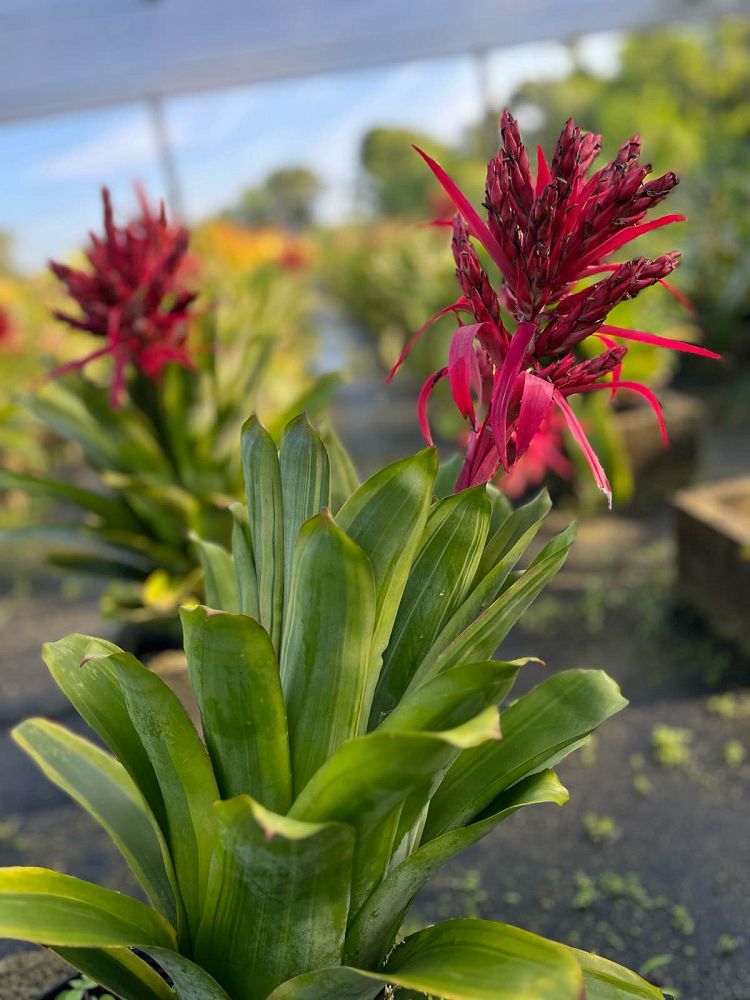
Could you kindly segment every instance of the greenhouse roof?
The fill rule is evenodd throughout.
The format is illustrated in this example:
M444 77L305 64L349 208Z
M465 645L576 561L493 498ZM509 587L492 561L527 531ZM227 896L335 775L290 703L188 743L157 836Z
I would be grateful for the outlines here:
M0 48L3 71L0 81L0 122L87 108L303 75L356 69L376 65L476 52L521 43L670 21L714 17L748 9L748 0L630 0L625 4L606 0L316 0L276 0L272 3L243 0L4 0L0 6Z

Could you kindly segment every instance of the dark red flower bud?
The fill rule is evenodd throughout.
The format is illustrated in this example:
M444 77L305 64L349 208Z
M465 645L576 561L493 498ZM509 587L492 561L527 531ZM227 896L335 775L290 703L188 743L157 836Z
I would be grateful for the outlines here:
M49 265L52 272L66 287L67 292L82 312L78 317L58 310L53 315L66 324L104 339L106 346L77 361L57 369L53 375L84 366L91 360L109 353L115 360L115 375L111 396L114 406L121 403L125 365L130 361L147 378L158 379L167 363L175 363L190 367L192 362L185 348L189 310L198 293L185 289L181 275L190 236L184 227L169 225L163 204L157 216L153 214L143 194L139 192L141 215L126 227L115 225L109 191L102 190L104 239L92 234L86 255L90 268L86 272L52 261Z

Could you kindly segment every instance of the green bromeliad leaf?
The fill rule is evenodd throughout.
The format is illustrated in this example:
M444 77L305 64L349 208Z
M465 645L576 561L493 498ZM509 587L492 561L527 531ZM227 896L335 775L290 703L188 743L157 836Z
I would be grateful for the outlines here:
M335 515L352 494L356 491L360 484L357 473L351 458L336 432L330 420L325 418L318 422L318 431L329 458L330 468L331 510Z
M197 929L213 845L214 815L212 805L219 796L208 757L181 703L161 679L111 644L73 635L45 647L45 659L58 683L90 726L101 736L132 778L154 814L169 847L190 928Z
M206 603L209 607L231 612L240 612L240 603L233 560L229 553L221 546L213 542L204 540L194 535L192 539L197 548L202 569Z
M159 913L137 900L67 875L41 868L0 868L0 936L54 946L77 947L141 947L151 945L173 948L176 942L174 929Z
M463 463L462 455L455 453L448 459L440 463L434 486L434 493L437 498L442 499L448 497L453 494L455 485Z
M385 983L448 1000L582 1000L583 981L580 967L569 949L514 927L484 920L459 919L445 922L412 935L394 951L381 972L368 972L345 966L319 970L286 982L271 994L268 1000L326 1000L331 997L341 1000L373 1000Z
M374 475L349 498L336 516L336 523L366 554L372 567L375 584L375 622L372 647L375 682L381 667L381 657L388 643L414 557L420 544L428 516L438 461L435 449L430 447L412 457L395 462ZM370 690L367 704L373 696Z
M162 680L127 653L118 652L101 661L103 668L112 670L123 693L131 721L151 764L163 797L166 819L164 833L170 848L191 934L195 935L204 903L210 863L215 844L215 820L213 805L219 794L207 754L185 710L177 697Z
M233 1000L207 971L178 952L158 947L150 947L142 949L154 959L173 981L178 1000ZM142 1000L140 994L134 994L129 1000ZM174 993L170 991L170 996L174 998Z
M487 493L491 506L490 538L512 513L513 509L512 503L504 493L491 483L488 483L486 487Z
M571 948L572 953L583 970L586 1000L664 1000L664 994L662 990L648 983L634 972L601 957Z
M509 512L495 531L491 534L478 568L476 582L481 583L489 573L494 572L493 588L498 588L537 533L552 506L547 490L543 490L527 504Z
M503 742L466 749L450 768L431 802L423 837L423 843L466 824L482 813L500 793L527 775L553 764L569 749L627 704L614 681L600 670L568 670L551 676L505 710L503 714Z
M371 648L375 610L375 596L372 570L364 552L335 525L326 511L303 525L296 546L287 621L280 661L282 682L287 710L294 791L300 792L314 773L344 741L365 731L369 712L369 697L374 684Z
M77 379L74 388L65 384L60 380L51 381L34 397L28 400L29 409L44 423L55 428L58 434L80 445L96 469L137 469L144 475L151 473L158 477L166 475L168 482L172 478L166 458L143 423L133 413L133 419L126 422L113 419L112 413L98 406L92 393L86 393L86 400L78 390L84 389L84 379Z
M252 540L250 535L249 522L246 505L238 502L229 506L233 517L232 538L231 544L239 610L243 614L260 622L260 610L257 575L254 562Z
M191 685L200 709L204 736L222 799L247 793L267 808L284 813L291 804L291 771L286 716L276 655L267 633L259 624L246 616L212 612L201 606L180 611Z
M115 759L85 739L70 732L60 725L41 719L30 719L15 727L12 733L14 739L31 757L50 780L77 801L106 831L123 856L151 901L173 926L177 921L177 894L172 864L163 835L148 806L124 767Z
M216 805L221 847L213 863L205 912L193 958L220 982L234 1000L263 1000L279 983L306 970L340 962L345 933L354 842L354 829L342 823L308 823L271 813L245 795Z
M412 935L394 951L383 969L394 984L439 995L446 1000L580 1000L582 993L581 973L577 962L563 946L514 927L486 920L457 919L445 922Z
M102 518L107 524L124 530L139 531L142 526L129 507L118 498L105 495L64 481L13 472L3 469L0 473L0 490L20 489L28 494L41 496L54 500L75 505Z
M490 660L472 664L460 664L441 673L404 698L378 728L376 732L440 731L462 725L489 706L500 704L510 691L520 669L529 659L506 662Z
M52 949L73 967L119 997L129 1000L174 1000L174 992L153 968L127 948L72 948L58 947Z
M338 821L351 824L357 830L351 909L355 914L381 877L389 857L399 820L399 807L413 797L417 798L412 810L418 814L424 806L437 776L441 776L463 748L499 738L498 711L491 707L465 724L447 732L425 733L374 733L345 743L315 774L294 803L289 815L310 822Z
M575 524L571 526L547 544L522 574L486 606L490 597L481 584L470 594L443 629L433 644L430 651L415 672L408 690L418 687L428 678L458 663L490 657L522 615L553 576L562 568L575 536Z
M281 444L279 457L283 504L284 538L284 608L288 609L294 550L302 524L330 506L330 474L328 454L316 431L311 426L303 413L294 419L285 429Z
M404 915L415 895L444 863L483 838L495 826L517 810L529 805L547 803L563 804L568 798L568 793L552 771L547 770L526 778L497 799L487 818L433 839L417 850L394 868L372 894L348 932L344 960L357 966L370 967L389 951L402 923Z
M242 464L247 496L248 513L259 599L260 623L267 631L276 650L280 650L283 606L284 572L284 528L281 479L278 453L273 439L254 416L243 425L241 441Z
M43 658L56 682L88 725L97 733L128 772L148 804L163 832L168 828L163 795L149 757L131 720L121 687L113 670L101 659L120 651L119 647L107 641L79 634L72 634L55 642L45 644L42 649Z
M409 684L413 670L426 656L436 636L464 598L472 583L487 537L490 519L490 506L485 487L477 487L439 501L431 509L419 550L413 563L384 658L371 713L370 726L374 727L397 703Z

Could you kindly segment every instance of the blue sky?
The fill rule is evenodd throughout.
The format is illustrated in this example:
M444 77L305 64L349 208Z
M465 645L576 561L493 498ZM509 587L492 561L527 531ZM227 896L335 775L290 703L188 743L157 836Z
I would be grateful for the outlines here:
M322 217L336 221L356 210L357 155L361 136L374 124L408 125L453 142L480 113L480 85L476 63L462 57L296 80L170 99L164 107L189 221L194 221L231 204L243 187L261 180L271 169L290 163L310 165L326 184L320 207ZM147 108L132 105L0 127L0 229L13 233L15 258L24 269L38 269L49 256L63 256L82 242L88 229L99 226L99 187L106 182L126 214L133 204L132 182L142 180L152 197L162 197L163 187ZM562 76L570 64L570 54L563 45L552 42L499 51L488 58L486 86L491 101L499 105L522 79ZM606 73L616 65L618 45L615 35L584 39L581 55L597 70Z

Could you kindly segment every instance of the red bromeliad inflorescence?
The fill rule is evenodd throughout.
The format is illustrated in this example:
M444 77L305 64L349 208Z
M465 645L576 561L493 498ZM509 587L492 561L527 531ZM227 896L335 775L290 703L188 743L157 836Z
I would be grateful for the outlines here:
M184 288L181 270L185 261L189 237L187 229L168 223L163 203L158 214L152 211L143 193L139 189L140 215L125 227L115 225L109 191L104 187L102 194L104 209L104 234L101 238L92 233L86 256L91 269L84 271L51 261L50 270L65 284L68 295L79 305L82 315L76 316L56 310L55 317L73 327L104 339L104 345L83 358L57 368L51 374L56 377L74 369L80 369L97 358L110 354L114 362L114 376L110 394L111 405L122 406L126 367L130 362L148 379L157 381L169 362L192 368L192 363L185 346L190 308L198 293Z
M591 175L589 171L600 150L600 136L584 133L569 119L558 141L551 163L539 147L535 177L514 118L506 110L501 119L501 144L497 156L488 163L485 197L486 221L436 161L418 150L455 206L452 246L461 296L430 319L407 344L388 378L395 374L418 337L438 316L455 313L460 324L451 341L447 365L429 377L419 395L419 420L426 439L432 443L426 404L435 385L447 376L455 404L471 426L465 461L456 490L491 480L502 471L511 472L556 406L586 456L596 481L611 505L611 490L607 477L567 398L590 391L629 389L644 396L654 410L667 441L660 403L645 385L620 379L626 346L619 341L637 341L714 358L719 356L695 345L607 324L607 315L618 304L659 282L679 298L684 298L664 280L679 264L680 254L672 251L652 260L641 257L620 264L609 262L610 255L644 233L685 219L673 213L645 222L648 211L660 203L679 182L672 171L647 182L650 165L640 163L640 139L628 139L611 162ZM471 240L477 239L499 270L503 281L495 289ZM603 345L602 354L583 360L576 352L577 344L594 335ZM607 276L581 287L582 280L599 275Z

